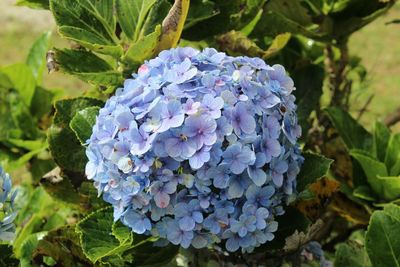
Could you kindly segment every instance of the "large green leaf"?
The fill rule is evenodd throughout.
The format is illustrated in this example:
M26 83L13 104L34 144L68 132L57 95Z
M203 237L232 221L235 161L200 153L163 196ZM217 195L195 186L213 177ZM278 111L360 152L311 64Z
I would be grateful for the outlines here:
M140 64L144 62L144 60L151 58L153 56L158 45L160 34L161 36L161 27L160 25L155 28L155 31L141 38L136 42L130 46L125 55L122 60L135 64Z
M121 55L122 51L122 47L118 44L119 42L115 34L115 22L113 16L113 0L103 0L99 1L93 0L79 0L75 1L61 0L50 0L50 8L58 26L61 35L97 52L117 56Z
M143 24L142 31L141 29L140 37L142 37L151 34L149 33L153 33L157 25L161 25L163 21L168 14L168 13L172 6L170 2L167 0L157 0L149 12L145 22Z
M343 267L347 266L356 267L371 267L372 265L364 246L365 240L364 235L364 231L360 232L356 232L352 235L357 235L357 238L351 237L346 243L342 243L336 246L336 249L334 265L336 267Z
M305 159L303 165L299 174L297 178L297 191L301 192L306 189L307 185L313 183L326 175L333 161L333 160L327 158L322 155L317 154L310 152L305 152L303 155Z
M104 258L115 255L119 255L128 249L133 247L133 233L129 231L125 232L127 234L124 238L118 235L119 239L113 234L113 214L111 206L99 210L91 214L77 224L76 229L77 232L80 236L82 249L87 258L91 260L94 263L101 261Z
M301 4L302 0L293 0L289 1L283 0L270 0L265 6L265 11L260 20L254 32L255 36L265 36L265 32L271 35L275 35L286 32L289 32L293 34L300 34L312 39L323 40L329 39L329 34L332 30L332 23L329 17L327 16L316 18Z
M385 159L385 163L387 167L387 169L391 171L396 166L400 160L400 133L398 134L392 134L389 141L386 152ZM394 175L398 175L397 174L392 173L390 174ZM395 170L392 172L396 172Z
M45 237L40 239L32 252L32 259L34 263L40 264L46 257L50 257L57 262L60 266L77 266L82 267L90 265L90 261L86 258L80 246L79 239L79 235L75 231L74 226L64 226L57 229L51 231L47 233Z
M394 204L390 204L385 207L383 211L378 211L374 212L371 218L366 237L366 249L372 263L372 266L377 267L400 267L400 239L398 238L400 235L400 207Z
M30 107L33 96L35 91L36 81L32 71L27 65L23 64L15 64L13 65L7 66L1 69L0 71L6 74L13 85L14 89L16 89L19 93L23 102L25 103L27 107Z
M43 72L46 66L46 54L48 49L50 37L51 37L51 32L49 31L40 36L34 43L31 48L29 52L28 56L26 60L26 64L31 68L33 74L37 81L37 84L40 84L42 78Z
M375 126L373 138L373 148L374 154L379 161L384 161L385 159L386 150L388 145L390 136L390 132L388 128L382 123L378 121L375 124Z
M364 172L367 177L367 180L371 187L378 195L382 196L384 190L383 185L379 179L378 180L378 175L383 177L388 175L387 169L384 163L380 162L374 158L366 152L361 150L351 150L350 152L351 156L357 160L361 165Z
M0 88L0 141L7 141L7 139L13 139L34 140L38 138L43 137L42 133L37 128L35 119L31 115L29 110L19 93L14 90L11 90Z
M61 70L69 74L76 76L81 79L87 82L103 87L116 86L121 84L123 80L122 74L114 69L113 67L104 60L93 53L87 51L79 50L62 49L64 50L56 50L55 58L56 62L60 65Z
M326 111L331 121L336 129L343 140L345 144L348 149L363 149L367 151L371 151L372 147L372 135L365 130L362 126L345 111L339 108L335 107L328 107Z
M239 31L235 31L233 30L218 37L218 43L221 49L225 51L231 55L236 56L242 55L244 54L251 57L263 57L265 51L258 46L253 40L249 39L246 35Z
M49 0L18 0L16 3L16 5L21 6L26 6L31 8L44 9L49 9Z
M53 157L58 166L62 169L74 172L83 173L87 159L85 155L85 149L81 145L74 132L70 129L69 124L70 122L77 112L91 106L102 106L103 102L95 99L82 97L80 98L61 100L56 102L55 105L56 112L53 121L53 123L48 132L48 137L49 147Z
M273 40L271 44L265 52L264 51L263 59L267 59L276 55L286 46L289 41L291 37L291 34L289 33L281 33L283 34L278 34Z
M58 95L59 92L55 91L51 91L46 89L39 86L35 88L35 92L31 103L30 111L33 116L39 120L44 116L50 114L52 111L53 102L54 98Z
M377 178L378 182L381 184L382 188L381 197L382 195L384 199L389 201L398 199L400 196L400 176L382 176L378 175Z
M394 5L395 1L372 0L368 1L358 0L354 0L350 1L340 1L343 2L348 2L339 10L330 16L333 18L334 28L332 34L332 36L336 39L346 38L348 36L371 22L386 12Z
M195 25L200 22L211 18L219 14L219 11L216 10L216 7L214 2L209 0L191 0L189 12L186 20L184 28L187 29L194 26Z
M18 266L19 261L14 257L13 252L12 246L11 246L7 244L0 244L0 250L2 254L1 253L0 261L0 265L1 267L14 266Z
M51 197L67 204L79 205L80 198L78 194L71 181L73 179L70 177L63 177L59 168L56 168L44 175L40 182L41 185Z
M127 0L116 0L116 12L119 23L122 29L125 34L130 40L137 41L141 30L147 15L152 7L156 2L156 0L133 0L135 1Z
M323 68L317 65L308 65L306 66L295 70L290 74L295 83L296 89L293 94L296 96L297 106L298 106L297 111L299 123L302 128L303 136L307 136L308 129L310 128L310 124L308 121L311 113L317 106L320 100L322 94L322 90L324 78L324 72Z
M88 107L76 113L70 123L70 127L75 133L77 137L80 141L83 144L87 143L86 142L90 137L92 133L92 128L96 121L96 117L98 113L100 108L98 107Z
M210 38L218 34L222 34L234 29L239 30L246 26L254 19L265 4L266 0L232 0L228 1L224 0L212 0L215 4L214 6L215 14L206 19L196 22L195 27L188 27L183 33L183 38L188 40L195 41ZM191 6L202 6L203 0L191 0ZM197 12L194 10L189 10L189 17L191 12Z

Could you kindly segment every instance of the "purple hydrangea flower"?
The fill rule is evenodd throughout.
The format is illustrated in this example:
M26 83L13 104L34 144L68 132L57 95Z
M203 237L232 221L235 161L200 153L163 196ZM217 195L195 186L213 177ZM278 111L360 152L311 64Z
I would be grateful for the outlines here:
M189 47L163 51L154 59L144 62L132 79L127 79L99 112L91 137L88 141L86 175L94 184L102 198L114 207L114 219L130 227L133 232L159 238L158 246L170 243L184 247L204 248L222 242L227 251L251 252L257 247L273 239L277 226L276 217L284 213L284 206L296 191L296 178L303 160L297 141L301 133L296 116L295 98L291 93L295 88L292 80L281 65L268 66L261 58L231 57L210 47L201 52Z
M17 215L14 209L14 203L17 191L12 192L12 182L9 174L5 172L0 165L0 216L1 214L0 221L0 241L12 241L15 236L15 226L13 222Z

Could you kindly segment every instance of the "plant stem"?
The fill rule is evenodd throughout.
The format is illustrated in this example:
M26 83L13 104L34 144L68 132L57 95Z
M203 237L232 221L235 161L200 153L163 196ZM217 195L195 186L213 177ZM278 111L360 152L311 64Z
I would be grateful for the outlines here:
M337 106L341 107L346 110L348 110L348 98L351 92L351 83L346 78L346 68L349 63L348 38L337 41L336 47L340 50L340 56L339 61L335 60L334 48L332 44L327 44L325 51L325 66L326 72L328 76L328 85L332 95L330 106Z

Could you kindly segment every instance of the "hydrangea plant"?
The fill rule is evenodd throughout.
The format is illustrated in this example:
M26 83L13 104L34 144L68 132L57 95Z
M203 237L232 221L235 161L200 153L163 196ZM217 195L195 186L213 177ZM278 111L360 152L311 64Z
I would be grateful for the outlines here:
M248 252L273 239L278 226L275 217L284 214L284 206L294 195L296 187L296 177L303 159L296 141L301 134L301 129L297 122L295 98L291 93L295 88L292 80L281 65L268 66L261 58L233 57L209 48L200 51L187 47L163 51L155 58L144 63L132 79L127 79L99 112L86 151L89 161L86 166L86 174L106 201L114 206L114 219L130 227L136 233L160 237L160 243L170 242L185 248L190 247L200 248L223 242L227 251L241 250Z
M17 214L14 209L14 202L16 195L16 191L12 192L12 182L9 174L4 171L2 167L0 167L0 241L10 241L14 239L15 231L15 226L13 222Z

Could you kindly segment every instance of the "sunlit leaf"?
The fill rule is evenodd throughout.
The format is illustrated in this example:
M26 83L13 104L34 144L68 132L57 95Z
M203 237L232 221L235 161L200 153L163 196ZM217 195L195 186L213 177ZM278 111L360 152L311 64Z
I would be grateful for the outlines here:
M372 215L366 236L366 249L372 263L372 266L377 267L387 267L400 266L400 239L398 238L400 235L400 207L394 204L390 204L385 207L383 211L377 211Z
M48 49L50 37L51 37L51 32L49 31L40 36L33 44L29 52L28 56L26 60L26 64L30 67L34 76L37 81L37 84L41 84L41 83L43 72L46 66L46 54Z

